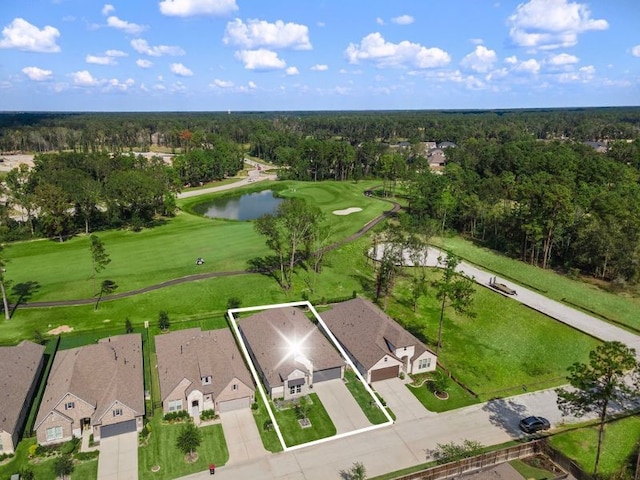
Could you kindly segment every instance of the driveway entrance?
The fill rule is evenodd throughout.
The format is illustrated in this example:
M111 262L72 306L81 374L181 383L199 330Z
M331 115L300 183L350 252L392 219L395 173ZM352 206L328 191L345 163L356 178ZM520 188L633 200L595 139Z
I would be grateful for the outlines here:
M380 394L385 401L388 407L392 410L396 417L396 422L409 421L435 414L426 410L423 406L417 399L408 389L400 378L393 378L372 383L372 388Z
M338 434L360 429L371 425L364 413L352 395L347 388L342 379L336 379L313 384L313 392L317 394L319 398L336 428Z
M244 408L235 410L219 413L227 446L229 453L229 461L226 465L242 463L266 456L269 453L264 449L251 408Z
M138 480L138 433L135 431L101 439L99 448L100 452L98 459L98 471L97 480Z

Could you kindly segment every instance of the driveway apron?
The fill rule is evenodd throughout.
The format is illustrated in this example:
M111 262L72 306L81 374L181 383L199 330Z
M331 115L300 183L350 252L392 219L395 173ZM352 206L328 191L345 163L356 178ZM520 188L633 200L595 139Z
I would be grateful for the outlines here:
M371 385L382 397L385 401L388 407L392 410L396 417L396 422L410 421L428 416L434 415L434 413L428 411L424 407L408 389L400 378L394 378L375 382Z
M318 383L314 383L313 390L318 396L323 405L335 426L338 434L357 430L371 425L360 407L341 379L336 379Z
M220 413L221 422L229 454L229 461L226 465L237 464L260 458L265 456L269 453L264 449L251 409L246 408Z
M98 459L98 471L97 480L138 480L138 432L129 432L100 440L100 453Z

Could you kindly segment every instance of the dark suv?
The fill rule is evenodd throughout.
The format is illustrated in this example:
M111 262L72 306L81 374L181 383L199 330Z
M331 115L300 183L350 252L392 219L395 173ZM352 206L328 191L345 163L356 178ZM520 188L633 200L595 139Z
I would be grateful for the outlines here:
M550 427L550 423L546 418L537 416L531 416L521 420L519 425L521 430L527 433L534 433L538 431L544 430L548 430Z

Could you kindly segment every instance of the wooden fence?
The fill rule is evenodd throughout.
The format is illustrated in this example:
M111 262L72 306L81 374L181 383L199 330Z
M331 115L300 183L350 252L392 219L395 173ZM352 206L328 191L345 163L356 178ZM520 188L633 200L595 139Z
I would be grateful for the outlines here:
M436 480L454 477L488 468L502 463L532 456L540 453L544 450L545 446L542 440L535 441L517 445L499 450L490 452L458 461L432 467L428 469L396 478L396 480ZM564 473L555 478L566 478L568 474Z

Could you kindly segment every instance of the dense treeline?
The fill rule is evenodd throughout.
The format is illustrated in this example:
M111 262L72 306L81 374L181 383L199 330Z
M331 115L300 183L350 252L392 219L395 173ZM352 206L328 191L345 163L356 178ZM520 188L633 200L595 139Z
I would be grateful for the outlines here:
M5 201L1 209L0 233L4 239L22 238L35 235L57 238L61 241L67 236L82 231L86 233L97 229L129 226L136 229L151 223L160 215L172 215L175 208L175 196L179 183L172 169L157 157L147 159L141 156L100 153L88 154L65 152L36 155L33 168L29 169L24 165L9 172L5 180L3 194Z
M300 112L178 113L0 113L0 152L24 151L43 152L68 150L85 152L147 150L152 146L165 147L177 151L189 145L182 132L188 131L205 135L216 135L239 144L250 144L255 153L266 159L275 159L275 149L280 146L294 147L305 138L320 140L339 138L354 147L365 141L395 142L399 138L415 143L419 141L451 141L459 143L469 138L488 138L503 142L526 138L543 139L571 139L575 141L607 140L637 138L640 133L640 108L629 108L469 111Z
M438 229L451 228L484 242L490 247L544 268L561 268L569 272L590 274L603 279L637 283L640 277L640 140L613 143L608 153L602 154L580 143L527 141L501 143L489 140L471 139L447 151L448 162L444 175L433 174L427 169L409 169L406 175L410 201L409 211L416 224L425 225L436 220Z

